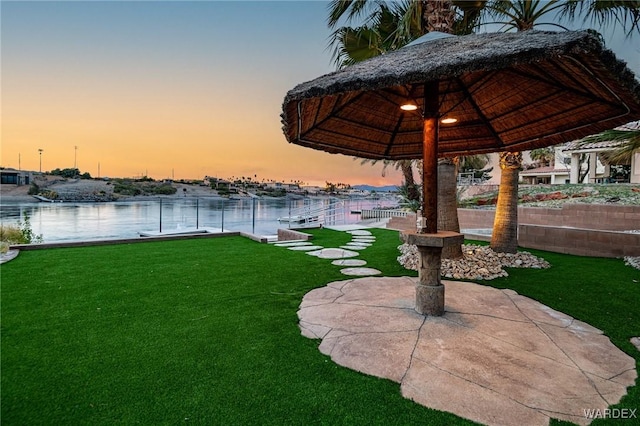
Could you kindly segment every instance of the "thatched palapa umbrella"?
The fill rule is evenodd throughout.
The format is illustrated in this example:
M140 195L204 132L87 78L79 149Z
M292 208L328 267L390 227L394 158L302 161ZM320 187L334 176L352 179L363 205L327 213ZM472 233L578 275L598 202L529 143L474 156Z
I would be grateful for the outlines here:
M441 315L444 310L444 290L440 282L440 251L450 235L437 231L437 158L500 151L520 151L543 147L581 138L640 118L640 87L632 72L588 32L550 32L526 31L514 33L491 33L456 37L430 33L408 46L298 85L287 93L283 107L283 130L289 142L325 151L373 159L423 159L423 220L419 220L418 232L406 236L408 241L417 244L423 256L415 308L422 313Z

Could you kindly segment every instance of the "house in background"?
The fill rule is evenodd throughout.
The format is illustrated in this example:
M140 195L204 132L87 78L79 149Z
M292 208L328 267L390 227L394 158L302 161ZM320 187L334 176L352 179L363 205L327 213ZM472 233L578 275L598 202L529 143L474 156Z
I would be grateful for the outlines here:
M12 169L0 169L0 184L5 185L4 184L21 186L22 185L29 185L32 179L32 173L28 171L23 171Z
M554 159L549 165L527 168L520 172L521 183L533 185L540 184L565 184L570 183L571 167L571 154L566 152L567 143L554 147ZM604 166L598 162L595 168L590 168L591 171L595 171L596 175L602 177L605 170ZM579 164L583 169L585 164Z
M220 179L215 177L205 176L202 183L218 191L222 191L232 193L238 193L238 188L236 184L230 181L224 179Z
M602 154L617 149L626 142L620 141L607 141L584 144L581 139L561 145L556 146L553 164L545 166L527 169L520 172L521 179L524 184L605 183L640 183L640 151L635 151L629 160L616 163L609 163L602 159ZM640 120L615 129L620 130L635 130L640 129Z
M633 153L629 162L624 162L613 164L603 163L599 155L604 152L616 150L623 142L618 142L606 141L604 142L595 142L578 146L578 142L572 142L567 145L564 150L570 157L570 176L569 183L579 183L581 173L586 167L580 163L581 157L588 157L589 164L587 176L582 181L582 183L640 183L640 150Z

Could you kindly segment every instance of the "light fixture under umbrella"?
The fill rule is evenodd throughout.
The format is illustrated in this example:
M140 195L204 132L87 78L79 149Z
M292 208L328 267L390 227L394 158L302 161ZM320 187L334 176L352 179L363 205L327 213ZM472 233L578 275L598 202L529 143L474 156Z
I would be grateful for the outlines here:
M421 260L431 265L420 269L420 284L439 286L439 246L447 239L437 236L437 158L502 151L521 151L553 145L576 139L640 119L640 86L629 69L588 32L550 32L526 31L514 33L491 33L456 37L430 34L405 47L301 84L289 91L284 99L282 119L285 136L289 142L325 151L373 159L399 160L421 158L423 162L423 212L426 219L421 222L420 236L413 237L436 246L430 258ZM418 294L416 310L423 313L443 314L443 298L439 307L417 306L424 302ZM410 112L401 107L415 102L416 109ZM457 122L440 124L440 119L455 118Z

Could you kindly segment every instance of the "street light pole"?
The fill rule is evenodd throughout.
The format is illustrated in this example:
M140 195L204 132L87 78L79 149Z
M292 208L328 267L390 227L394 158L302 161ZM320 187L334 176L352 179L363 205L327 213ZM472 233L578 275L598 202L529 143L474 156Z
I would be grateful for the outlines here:
M42 172L42 155L43 149L38 149L39 153L40 162L39 171L41 174Z
M78 146L74 146L74 169L77 169L77 154Z

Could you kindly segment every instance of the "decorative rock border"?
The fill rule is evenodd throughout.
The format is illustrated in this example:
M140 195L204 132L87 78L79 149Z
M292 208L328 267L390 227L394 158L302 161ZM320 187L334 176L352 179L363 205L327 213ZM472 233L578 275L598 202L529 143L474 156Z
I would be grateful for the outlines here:
M7 262L13 259L18 256L19 252L19 250L9 250L5 253L0 254L0 264L2 264Z
M464 244L462 248L463 258L457 259L442 259L441 266L441 273L443 278L482 280L489 280L509 275L502 267L527 268L549 268L550 264L546 261L527 252L519 252L515 254L503 253L497 253L487 246ZM408 244L404 244L399 247L401 254L398 258L398 262L407 269L418 270L419 256L416 246Z

